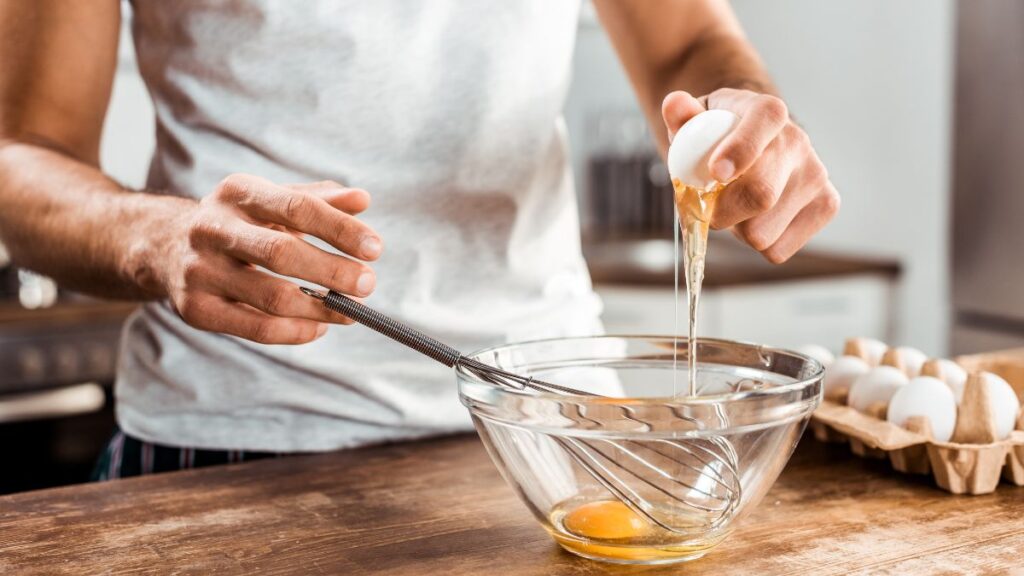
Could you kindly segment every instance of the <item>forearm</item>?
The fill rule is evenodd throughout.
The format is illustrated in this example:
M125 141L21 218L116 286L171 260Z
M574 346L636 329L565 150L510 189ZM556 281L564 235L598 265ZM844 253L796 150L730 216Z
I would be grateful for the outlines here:
M668 63L655 79L655 94L660 94L653 103L660 113L661 98L672 90L685 90L696 95L705 95L721 88L735 88L776 95L777 91L753 46L744 38L733 33L711 30L702 35L691 45L682 51L677 61Z
M775 95L776 90L757 53L747 39L727 2L720 0L654 1L637 2L616 0L599 0L595 2L602 21L625 67L643 110L663 153L667 150L668 140L663 125L661 106L666 94L683 89L698 98L721 88L736 88Z
M47 147L19 142L0 143L0 239L8 248L16 264L53 277L64 287L109 298L144 299L166 297L160 266L175 245L171 240L183 218L187 218L197 204L192 200L134 192L123 188L96 168Z
M661 107L664 96L675 90L684 90L698 96L705 96L721 88L735 88L776 95L777 91L754 48L745 38L734 33L710 30L680 52L678 59L665 63L651 79L651 85L642 104L651 126L663 126ZM665 130L655 130L660 149L664 152L669 144Z

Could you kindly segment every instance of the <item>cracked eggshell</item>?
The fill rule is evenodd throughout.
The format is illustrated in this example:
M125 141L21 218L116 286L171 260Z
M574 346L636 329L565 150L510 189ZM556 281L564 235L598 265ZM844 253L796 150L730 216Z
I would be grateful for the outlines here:
M998 439L1005 439L1014 428L1021 407L1020 402L1013 389L1006 380L995 374L988 372L983 373L988 393L990 406L995 422Z
M888 405L892 397L898 389L906 384L908 379L900 369L889 366L877 366L856 378L850 388L848 400L848 405L861 412L867 413L870 407L876 404Z
M916 348L906 346L902 346L896 349L900 352L908 377L914 378L920 375L922 366L928 358L927 354Z
M797 351L818 361L827 369L834 363L836 359L834 354L829 350L823 346L813 344L809 344L797 348Z
M857 378L867 373L870 369L869 365L859 357L853 356L841 356L834 361L826 370L823 382L825 397L829 397L839 393L843 389L849 389L850 387Z
M892 396L887 411L887 421L903 428L909 418L916 416L926 417L929 421L934 439L940 442L948 442L952 436L956 424L957 406L952 390L942 381L937 378L929 376L920 376L912 379L904 385L899 387Z
M669 149L667 157L667 166L672 179L701 190L710 190L718 183L710 173L709 160L711 153L721 140L731 131L738 121L738 116L732 112L716 109L699 113L684 124L675 135Z

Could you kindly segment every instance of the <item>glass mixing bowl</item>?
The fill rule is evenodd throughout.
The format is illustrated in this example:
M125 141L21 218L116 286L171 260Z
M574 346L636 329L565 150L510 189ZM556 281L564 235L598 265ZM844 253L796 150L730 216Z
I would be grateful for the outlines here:
M548 532L566 550L585 557L613 562L646 564L669 563L699 558L725 538L735 523L758 503L783 469L821 397L822 364L806 356L777 348L713 339L698 339L697 395L688 397L686 338L642 336L605 336L546 340L499 346L469 356L497 368L601 396L559 395L504 388L485 381L457 365L460 396L497 468Z

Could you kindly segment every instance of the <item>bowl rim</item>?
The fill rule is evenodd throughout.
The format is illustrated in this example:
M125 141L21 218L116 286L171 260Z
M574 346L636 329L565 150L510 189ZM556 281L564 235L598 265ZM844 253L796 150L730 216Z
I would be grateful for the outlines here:
M499 396L524 397L561 402L570 400L577 404L597 401L606 405L610 399L620 404L632 406L645 405L667 405L687 406L716 405L760 398L770 398L800 390L820 381L824 377L825 367L820 361L806 354L785 348L738 340L719 338L698 337L696 341L717 344L739 345L775 353L782 353L799 358L809 363L815 369L812 376L787 384L761 389L699 396L617 397L564 394L506 388L480 379L464 368L461 359L454 364L453 369L459 381L460 393L464 381L486 386ZM541 338L495 345L464 354L461 358L474 359L499 350L522 346L558 342L609 339L644 340L669 340L687 343L688 336L625 334L596 334L594 335Z

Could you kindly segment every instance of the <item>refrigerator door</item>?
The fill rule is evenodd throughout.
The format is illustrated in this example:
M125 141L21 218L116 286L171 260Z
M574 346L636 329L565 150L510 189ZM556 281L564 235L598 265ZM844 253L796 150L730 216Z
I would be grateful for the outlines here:
M956 91L954 203L953 208L953 300L959 323L984 324L986 318L992 318L1005 332L1008 325L1014 333L1024 324L1024 3L1017 0L995 0L984 2L962 0L959 4Z

